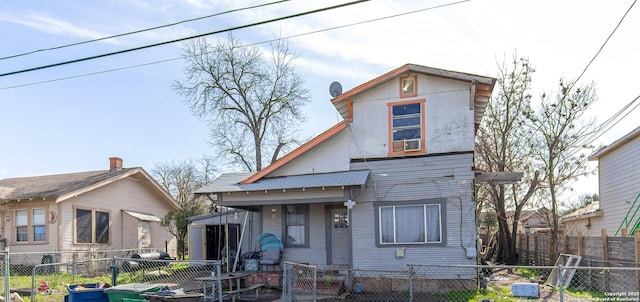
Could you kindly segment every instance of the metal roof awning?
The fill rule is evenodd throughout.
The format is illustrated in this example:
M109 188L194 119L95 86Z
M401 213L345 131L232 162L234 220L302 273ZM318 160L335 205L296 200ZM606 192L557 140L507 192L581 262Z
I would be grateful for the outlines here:
M160 223L161 221L162 223L162 219L156 216L150 214L146 214L132 211L124 210L123 211L123 212L141 221L156 222Z
M245 184L239 184L239 182L246 177L246 174L236 174L224 175L217 179L212 183L196 191L196 194L203 194L260 191L306 188L337 187L346 187L357 186L364 187L369 175L369 170L350 171L313 174L286 176L261 179L253 183Z

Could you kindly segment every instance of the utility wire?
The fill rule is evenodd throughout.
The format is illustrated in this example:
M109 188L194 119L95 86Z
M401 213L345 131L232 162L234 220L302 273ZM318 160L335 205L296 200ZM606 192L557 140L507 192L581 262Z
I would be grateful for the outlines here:
M619 21L612 31L592 58L587 64L578 77L571 84L564 95L560 102L564 101L566 97L570 95L570 92L576 84L586 72L589 67L595 60L604 48L605 46L620 26L626 17L637 1L638 0L634 0ZM601 136L612 127L619 122L622 118L614 123L616 124L609 127L603 131L602 129L616 117L620 115L625 109L639 98L635 98L631 103L627 105L620 111L615 114L604 123L597 127L593 133L589 137L595 136L595 138L586 138L579 141L578 145L573 147L579 149L570 153L571 156L575 155L581 148L581 146L590 144L596 139ZM627 116L630 112L623 116L623 118ZM598 134L601 130L603 133Z
M134 31L110 36L75 43L52 47L48 48L44 48L32 51L27 52L4 57L0 57L0 60L4 60L28 55L40 52L54 50L96 42L125 36L144 32L173 26L194 21L205 19L235 12L257 8L267 6L284 2L291 1L289 0L281 0L272 2L258 5L241 8L229 10L223 12L190 19L168 24Z
M359 0L313 10L276 18L233 27L221 30L209 32L188 37L176 39L168 41L137 47L104 54L87 57L46 65L26 69L0 74L1 77L23 73L60 66L105 57L126 53L173 43L211 35L255 26L302 16L315 13L326 11L343 7L370 1L371 0Z
M616 125L630 114L640 106L640 103L636 104L633 108L627 111L628 108L640 99L640 95L639 95L628 103L611 117L597 127L596 126L596 130L581 142L572 148L574 150L570 152L568 157L572 157L576 155L583 149L582 146L589 145L599 138Z
M637 1L638 0L634 0L633 2L619 21L618 23L610 34L593 57L585 67L581 73L578 77L572 84L569 88L568 91L570 91L573 87L579 80L584 74L593 62L603 49L613 35L617 30L630 11Z
M471 1L472 0L463 0L461 1L453 2L446 4L420 9L383 17L371 19L363 21L337 26L299 34L278 38L279 39L266 40L249 44L243 46L249 46L267 43L282 39L289 39L318 33L333 30L359 25L392 18L435 9ZM2 87L0 90L5 90L53 82L88 76L105 73L141 67L183 59L179 56L178 58L168 59L123 67L89 73L81 74L73 76L59 78L43 81L29 83L12 86Z

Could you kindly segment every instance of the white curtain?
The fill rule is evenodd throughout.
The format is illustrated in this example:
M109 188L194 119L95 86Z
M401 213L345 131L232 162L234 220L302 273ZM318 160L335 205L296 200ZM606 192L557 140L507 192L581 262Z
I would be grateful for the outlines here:
M396 243L419 243L424 242L424 207L420 205L418 206L406 206L396 207Z
M440 205L426 205L427 225L427 242L441 242L440 235L441 237L440 226Z

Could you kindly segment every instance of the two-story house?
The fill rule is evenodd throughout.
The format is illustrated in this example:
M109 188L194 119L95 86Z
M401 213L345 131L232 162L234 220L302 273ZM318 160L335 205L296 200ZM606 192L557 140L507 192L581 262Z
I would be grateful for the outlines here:
M284 239L284 260L326 267L349 268L361 270L406 269L407 264L437 265L476 264L476 224L474 194L474 137L495 83L494 78L416 65L407 64L333 97L331 101L344 120L258 172L225 174L196 192L215 196L219 205L254 211L254 222L262 232L271 232ZM474 279L477 275L471 270L467 275L443 276L439 278Z

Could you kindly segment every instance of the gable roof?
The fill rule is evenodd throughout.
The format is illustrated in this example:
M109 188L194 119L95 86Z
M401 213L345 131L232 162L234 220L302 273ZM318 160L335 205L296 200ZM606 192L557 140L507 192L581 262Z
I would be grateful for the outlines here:
M601 157L611 152L617 148L632 140L640 135L640 127L638 127L621 138L617 140L611 144L602 148L598 150L593 154L589 158L589 160L597 160Z
M337 96L331 100L336 108L345 120L350 121L352 117L351 102L350 98L370 89L376 87L401 76L409 75L411 73L416 73L458 80L470 82L475 86L475 91L471 91L473 98L473 105L475 113L474 118L474 124L479 125L492 92L496 79L494 78L447 70L435 68L412 64L406 64L358 86L344 93Z
M5 201L12 201L42 199L55 199L57 203L126 178L132 177L149 185L167 203L171 205L175 209L179 208L175 200L148 175L141 167L134 168L124 168L114 171L107 170L50 175L29 177L13 178L4 179L0 180L0 200Z

